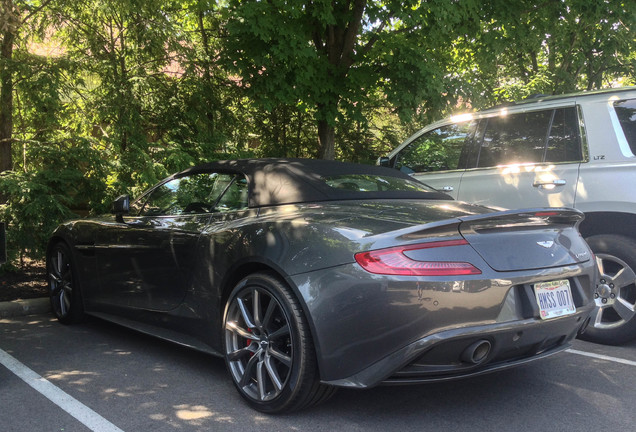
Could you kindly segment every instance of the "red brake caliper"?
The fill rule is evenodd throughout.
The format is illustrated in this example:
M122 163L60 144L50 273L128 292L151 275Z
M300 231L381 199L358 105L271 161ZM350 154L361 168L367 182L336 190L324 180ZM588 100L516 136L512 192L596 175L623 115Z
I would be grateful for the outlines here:
M251 345L253 341L252 339L246 338L246 348L250 346ZM252 333L252 330L249 328L246 330L250 333ZM250 357L254 356L255 353L253 352L251 352Z

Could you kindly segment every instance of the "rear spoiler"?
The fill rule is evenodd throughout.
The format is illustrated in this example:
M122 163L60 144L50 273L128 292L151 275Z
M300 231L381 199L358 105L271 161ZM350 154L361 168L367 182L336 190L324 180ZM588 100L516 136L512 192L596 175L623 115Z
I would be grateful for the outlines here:
M514 210L503 210L453 218L410 227L395 231L397 239L408 242L413 241L422 241L434 234L439 237L459 235L459 225L464 226L464 231L484 232L493 229L498 231L513 230L523 227L529 227L533 226L540 227L547 225L563 225L577 227L586 216L580 211L572 208L529 208ZM375 248L385 247L376 244Z
M530 209L508 210L492 213L459 217L465 230L469 227L475 231L486 231L490 229L495 229L499 231L509 229L513 230L523 226L524 227L552 225L564 225L577 227L586 216L578 210L570 208L528 208Z

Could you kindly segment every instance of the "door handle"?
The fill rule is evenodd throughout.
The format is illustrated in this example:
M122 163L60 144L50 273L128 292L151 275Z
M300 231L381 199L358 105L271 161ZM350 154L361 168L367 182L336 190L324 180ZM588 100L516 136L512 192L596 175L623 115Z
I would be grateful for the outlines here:
M541 188L546 189L553 189L558 186L562 186L566 185L566 180L560 179L555 179L553 180L549 180L541 181L543 180L538 180L533 183L533 187Z
M444 192L450 192L454 190L454 187L452 186L444 186L439 189L440 190Z

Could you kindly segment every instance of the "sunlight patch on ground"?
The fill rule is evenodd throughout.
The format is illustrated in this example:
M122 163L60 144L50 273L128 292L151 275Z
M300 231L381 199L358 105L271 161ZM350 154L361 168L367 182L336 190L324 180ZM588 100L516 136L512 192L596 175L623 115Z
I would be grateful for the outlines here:
M197 420L213 416L214 415L209 409L204 406L196 405L198 406L183 405L179 405L174 407L176 410L176 414L179 419L188 421L191 420Z
M53 373L44 377L49 380L67 380L77 378L73 381L69 381L70 383L75 384L85 385L90 381L90 377L97 376L98 374L94 372L90 372L74 370L75 371L68 371Z

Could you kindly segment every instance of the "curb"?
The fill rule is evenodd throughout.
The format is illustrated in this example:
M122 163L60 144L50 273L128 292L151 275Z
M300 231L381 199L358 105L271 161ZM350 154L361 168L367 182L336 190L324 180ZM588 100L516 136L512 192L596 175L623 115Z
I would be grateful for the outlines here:
M0 302L0 319L14 317L46 313L50 312L50 301L48 297L40 298L21 300L17 300L5 302Z

